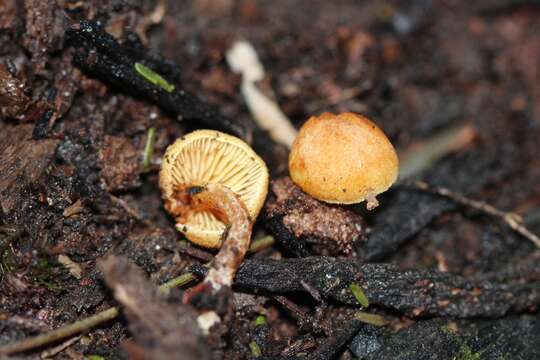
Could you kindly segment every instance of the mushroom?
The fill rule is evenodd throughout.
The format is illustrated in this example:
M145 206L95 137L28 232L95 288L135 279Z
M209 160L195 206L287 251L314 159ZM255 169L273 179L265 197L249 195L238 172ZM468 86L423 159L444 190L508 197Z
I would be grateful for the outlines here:
M207 130L199 130L184 136L168 147L161 164L160 179L160 186L166 209L176 220L176 228L183 233L190 241L207 248L221 248L216 256L203 284L208 285L216 292L223 286L231 286L235 274L249 246L252 225L262 206L268 190L268 170L263 160L244 142L237 138L217 131Z
M375 196L385 191L397 180L398 170L398 159L395 149L381 129L368 119L358 114L347 112L337 115L330 113L324 113L317 117L311 117L302 127L292 146L289 156L289 170L291 178L301 189L316 199L330 203L347 204L358 203L366 200L369 211L379 205Z

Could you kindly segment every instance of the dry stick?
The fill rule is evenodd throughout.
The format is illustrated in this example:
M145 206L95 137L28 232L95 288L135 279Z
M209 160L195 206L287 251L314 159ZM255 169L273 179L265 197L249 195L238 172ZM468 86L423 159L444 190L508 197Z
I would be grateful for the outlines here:
M0 347L0 355L6 355L31 349L71 336L114 318L120 313L118 307L113 307L83 320L70 324L40 335L22 340L13 344L7 345Z
M411 183L407 182L406 184L409 184L418 189L448 198L459 204L473 208L481 211L492 216L497 217L504 221L509 227L534 243L538 247L540 247L540 238L524 226L522 217L518 214L511 212L505 212L498 209L493 206L481 201L470 199L449 189L440 187L433 187L422 181L416 181Z
M306 282L304 280L300 280L300 283L305 290L317 301L322 304L324 304L324 301L320 293L317 289L310 285Z
M308 313L300 308L300 307L290 300L283 296L279 295L276 295L272 297L287 309L299 320L303 322L307 322L308 317Z
M185 245L180 245L178 249L178 253L184 254L202 261L205 262L210 262L214 255L201 249L187 244ZM188 241L183 241L186 242Z
M251 244L248 250L248 253L255 253L268 248L272 246L275 242L275 240L273 236L269 235L258 239L254 240Z
M95 326L115 318L120 314L119 307L112 307L97 314L89 317L83 320L77 321L46 333L25 339L18 342L0 347L0 356L24 351L39 347L74 335L87 330ZM166 292L172 288L184 285L196 278L192 273L186 273L159 286L159 290Z
M81 339L81 335L79 335L71 338L64 342L50 349L44 351L40 354L40 358L43 359L50 358L63 351Z
M476 133L475 129L470 125L458 125L458 126L446 128L427 139L399 152L400 165L399 170L399 178L405 179L422 172L427 169L440 159L454 152L460 151L470 145L474 138Z

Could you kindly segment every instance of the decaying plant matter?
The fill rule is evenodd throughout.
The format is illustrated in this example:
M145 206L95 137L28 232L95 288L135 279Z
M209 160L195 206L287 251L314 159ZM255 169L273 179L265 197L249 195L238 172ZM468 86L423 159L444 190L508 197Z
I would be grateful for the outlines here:
M132 264L125 258L110 256L102 261L100 266L104 273L105 279L109 287L113 289L115 298L123 305L123 309L128 319L134 335L135 343L131 342L125 345L130 357L138 357L158 359L210 359L210 352L205 343L202 333L196 325L196 312L189 307L178 303L168 303L165 296L149 283L141 270Z
M276 239L285 250L297 256L302 257L311 254L353 256L355 248L361 248L366 232L365 222L361 216L351 209L338 205L325 203L317 200L306 194L287 177L272 180L270 187L270 195L265 207L264 217L266 226L274 235Z
M28 105L29 100L24 91L24 84L12 74L8 70L6 66L0 64L0 107L1 105L0 115L2 118L9 117L15 117L20 114L22 114Z

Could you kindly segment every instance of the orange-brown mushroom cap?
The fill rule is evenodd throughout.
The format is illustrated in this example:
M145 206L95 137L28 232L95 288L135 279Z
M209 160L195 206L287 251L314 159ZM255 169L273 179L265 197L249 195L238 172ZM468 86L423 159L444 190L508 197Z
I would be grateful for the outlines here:
M184 136L168 147L162 161L160 173L160 186L167 210L174 213L174 197L176 191L195 186L204 186L211 183L224 185L236 194L248 211L252 222L256 218L264 202L268 189L268 170L263 160L243 141L233 136L212 130L198 130ZM201 246L211 248L220 248L225 226L211 211L197 210L188 212L187 216L177 219L176 227L191 241Z
M368 119L358 114L347 112L337 115L326 112L317 117L311 117L302 127L292 146L289 158L289 170L292 180L307 193L317 199L331 203L350 204L372 199L377 195L387 190L395 181L398 175L398 159L395 149L381 129Z

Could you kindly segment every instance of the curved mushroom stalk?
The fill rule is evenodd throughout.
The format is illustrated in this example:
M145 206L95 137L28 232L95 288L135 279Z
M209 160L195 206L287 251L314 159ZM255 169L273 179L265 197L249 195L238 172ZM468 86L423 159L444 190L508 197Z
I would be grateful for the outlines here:
M252 228L252 222L248 210L236 194L225 185L211 183L204 186L193 186L185 188L176 188L171 200L166 203L167 210L174 215L177 222L177 227L182 227L185 220L191 212L207 210L211 212L227 226L223 236L223 242L220 250L214 259L211 267L203 283L210 285L213 291L217 292L224 286L230 287L232 283L237 270L241 263L249 247Z

